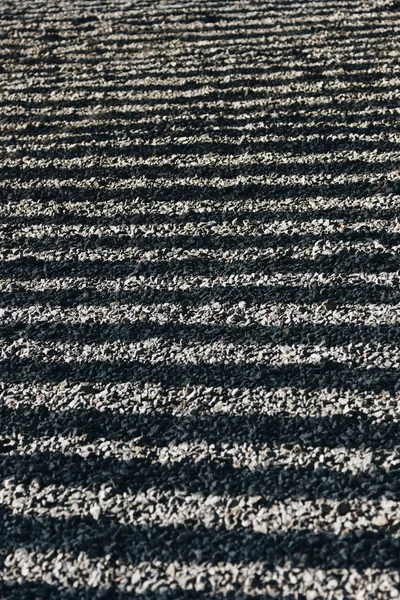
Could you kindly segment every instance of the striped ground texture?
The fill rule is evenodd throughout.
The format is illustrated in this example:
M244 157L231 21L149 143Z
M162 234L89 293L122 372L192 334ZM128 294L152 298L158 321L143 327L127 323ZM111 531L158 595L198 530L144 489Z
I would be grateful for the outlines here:
M356 600L400 597L400 210L399 158L400 6L396 0L69 0L2 0L0 8L0 410L0 599L102 598L127 600L212 599Z

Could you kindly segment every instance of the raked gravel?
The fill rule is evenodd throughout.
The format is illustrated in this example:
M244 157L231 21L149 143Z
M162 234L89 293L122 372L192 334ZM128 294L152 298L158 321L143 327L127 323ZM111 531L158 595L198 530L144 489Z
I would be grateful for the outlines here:
M400 203L399 164L400 6L397 0L173 0L2 1L0 13L0 599L69 599L352 600L400 598Z

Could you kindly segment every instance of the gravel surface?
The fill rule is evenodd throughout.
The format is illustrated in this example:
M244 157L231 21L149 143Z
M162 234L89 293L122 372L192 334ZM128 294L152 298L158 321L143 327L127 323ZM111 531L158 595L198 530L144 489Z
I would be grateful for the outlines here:
M354 600L400 598L400 206L399 161L400 5L397 0L214 0L73 0L3 0L0 9L0 339L0 599L214 599Z

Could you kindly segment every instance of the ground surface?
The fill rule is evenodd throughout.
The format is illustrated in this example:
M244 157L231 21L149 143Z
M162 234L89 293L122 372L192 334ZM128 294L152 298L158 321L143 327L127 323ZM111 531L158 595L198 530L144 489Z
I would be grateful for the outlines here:
M399 83L400 9L390 1L285 1L63 2L13 1L1 3L0 246L1 425L0 598L242 599L281 598L289 600L396 598L400 597L400 362Z

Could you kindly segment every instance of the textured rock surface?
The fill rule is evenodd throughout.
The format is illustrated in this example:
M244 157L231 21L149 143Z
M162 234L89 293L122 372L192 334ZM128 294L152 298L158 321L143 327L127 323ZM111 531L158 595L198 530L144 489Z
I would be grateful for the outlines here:
M399 81L400 11L393 0L340 1L91 1L15 0L1 3L0 286L0 532L0 598L242 599L281 598L294 600L400 598L400 290Z

